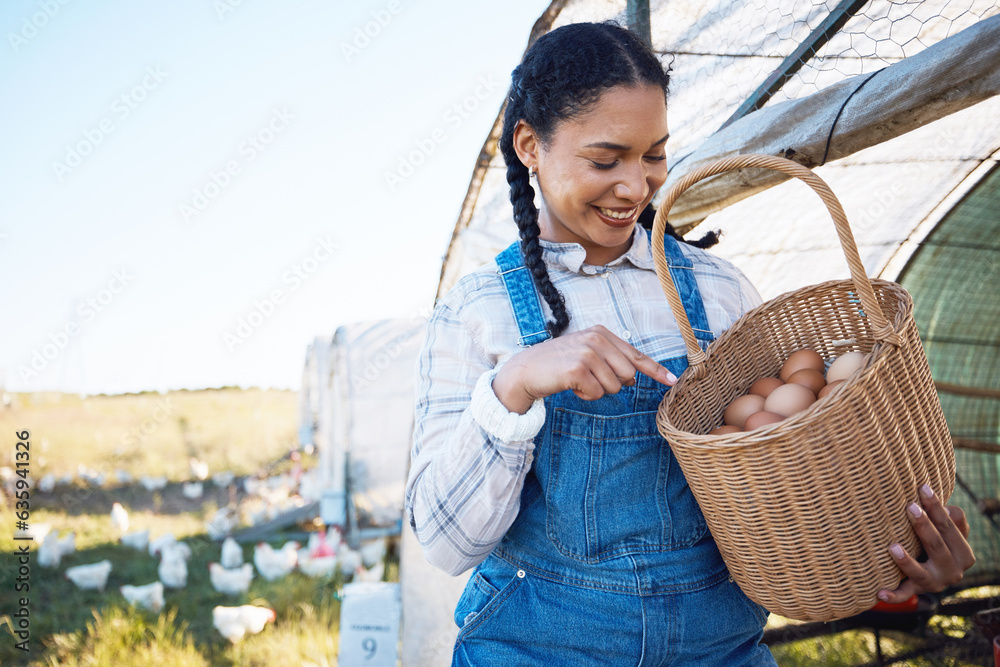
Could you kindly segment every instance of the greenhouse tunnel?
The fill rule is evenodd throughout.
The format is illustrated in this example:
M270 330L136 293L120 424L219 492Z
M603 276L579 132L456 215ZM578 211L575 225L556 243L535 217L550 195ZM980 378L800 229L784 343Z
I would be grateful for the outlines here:
M1000 289L1000 239L997 234L1000 217L1000 168L995 167L941 221L910 260L899 280L914 298L914 314L951 434L955 441L958 482L950 503L960 505L968 515L971 528L970 540L978 561L966 575L969 582L995 583L1000 572L1000 442Z

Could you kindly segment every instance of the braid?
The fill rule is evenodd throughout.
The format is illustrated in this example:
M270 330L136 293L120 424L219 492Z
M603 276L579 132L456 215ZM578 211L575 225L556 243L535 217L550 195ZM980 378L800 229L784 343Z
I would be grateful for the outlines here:
M542 249L539 241L540 229L538 223L538 211L534 204L535 191L530 184L528 169L515 156L513 160L508 160L507 177L510 188L510 198L514 211L514 218L518 227L525 264L532 276L533 282L552 312L555 320L546 324L553 337L557 337L565 331L569 323L569 318L564 297L552 283L542 257ZM517 102L508 102L508 108L505 115L514 113ZM512 136L508 138L509 152L513 155ZM508 150L501 139L502 151L506 159Z

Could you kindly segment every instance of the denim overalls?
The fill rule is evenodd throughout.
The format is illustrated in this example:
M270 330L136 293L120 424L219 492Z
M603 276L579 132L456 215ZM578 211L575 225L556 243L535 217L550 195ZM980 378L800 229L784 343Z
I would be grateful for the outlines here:
M768 611L747 598L731 579L673 453L656 428L655 415L667 387L638 372L635 385L595 401L584 401L568 390L546 398L546 421L535 441L534 461L524 483L519 514L499 545L474 571L454 613L459 629L453 665L720 665L776 665L767 647L759 644ZM519 344L527 347L550 338L537 294L516 242L496 258L521 333ZM691 264L672 237L665 237L667 261L693 329L704 348L713 338ZM688 364L685 356L658 361L679 376Z

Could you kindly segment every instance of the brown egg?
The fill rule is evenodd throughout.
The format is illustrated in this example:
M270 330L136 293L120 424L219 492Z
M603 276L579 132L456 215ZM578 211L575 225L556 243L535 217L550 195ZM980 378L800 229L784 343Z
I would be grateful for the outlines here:
M823 359L819 354L812 350L807 348L803 348L791 354L783 365L779 375L783 382L788 382L788 378L796 371L805 368L810 368L821 373L825 370L825 364Z
M759 379L752 384L748 393L758 395L766 398L774 389L783 384L783 383L779 378L773 377L765 377Z
M788 383L797 383L807 387L816 395L826 384L823 374L819 371L809 368L803 368L793 373L788 379Z
M765 411L761 411L748 416L745 423L745 430L750 431L769 424L782 421L784 417L777 413Z
M820 391L818 395L818 399L820 399L838 388L842 384L846 381L843 380L837 380L824 386Z
M837 380L846 380L864 365L867 356L859 351L848 352L834 360L826 374L826 379L828 383L832 383Z
M777 388L771 393L765 401L764 410L787 417L805 409L816 400L816 396L805 386L795 383L790 383Z
M742 429L735 426L729 425L724 425L711 431L710 431L708 435L722 435L735 433L742 432Z
M737 398L731 402L724 412L724 422L729 425L735 426L742 429L746 419L750 415L764 409L764 398L755 394L748 394Z

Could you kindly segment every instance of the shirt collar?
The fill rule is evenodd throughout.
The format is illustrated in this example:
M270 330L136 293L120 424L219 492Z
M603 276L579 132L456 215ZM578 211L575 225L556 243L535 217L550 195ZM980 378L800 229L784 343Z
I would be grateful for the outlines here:
M625 254L602 267L585 264L586 252L582 245L575 243L560 243L543 240L539 241L543 249L543 259L546 263L558 266L575 273L581 273L590 275L603 272L607 268L615 266L627 261L638 268L650 270L654 270L649 231L636 223L632 237L632 244Z

